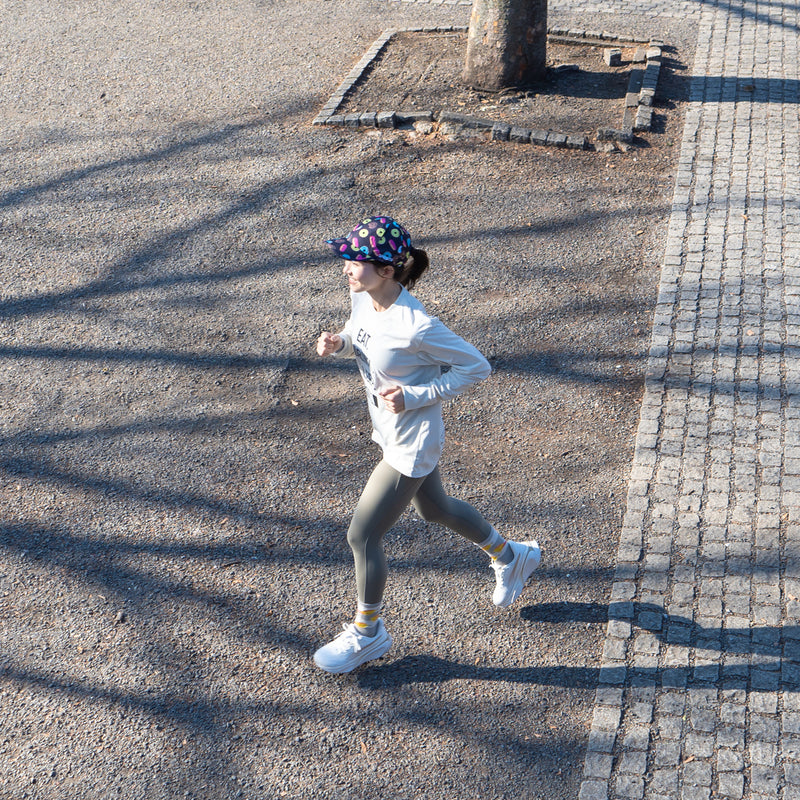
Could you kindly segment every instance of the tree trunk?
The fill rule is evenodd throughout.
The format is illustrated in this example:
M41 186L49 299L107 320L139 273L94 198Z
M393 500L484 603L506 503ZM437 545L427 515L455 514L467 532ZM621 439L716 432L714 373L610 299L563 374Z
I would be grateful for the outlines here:
M472 11L469 28L465 68L461 79L469 86L489 91L497 91L508 88L524 88L545 79L546 71L547 0L473 0Z

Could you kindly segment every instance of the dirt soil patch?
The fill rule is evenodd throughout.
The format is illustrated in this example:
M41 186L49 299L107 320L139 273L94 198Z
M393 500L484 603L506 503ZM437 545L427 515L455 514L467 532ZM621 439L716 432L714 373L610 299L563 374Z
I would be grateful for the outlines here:
M464 64L468 36L462 32L402 32L394 36L341 109L341 113L390 110L447 110L529 128L538 128L566 133L593 136L598 128L618 128L622 120L626 92L635 47L622 47L622 64L617 67L606 66L603 57L604 47L591 45L548 43L548 79L529 91L507 91L495 93L474 90L462 84L460 77Z

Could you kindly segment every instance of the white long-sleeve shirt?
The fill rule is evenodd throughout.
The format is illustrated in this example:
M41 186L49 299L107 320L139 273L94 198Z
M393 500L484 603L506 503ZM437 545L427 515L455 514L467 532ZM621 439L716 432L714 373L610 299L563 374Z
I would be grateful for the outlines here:
M376 311L367 292L351 293L352 314L340 334L344 344L336 355L355 357L366 387L373 430L372 438L381 448L386 462L399 472L410 477L423 477L433 471L440 459L444 441L441 400L453 398L475 383L488 377L492 368L478 350L451 331L436 318L428 315L420 302L404 288L394 304L384 311ZM378 392L394 386L402 387L406 410L398 414L389 412Z

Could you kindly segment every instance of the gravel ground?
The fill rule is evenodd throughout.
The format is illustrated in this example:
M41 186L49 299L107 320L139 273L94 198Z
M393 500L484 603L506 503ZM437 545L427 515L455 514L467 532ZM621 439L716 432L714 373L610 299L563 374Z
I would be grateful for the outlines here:
M3 241L0 298L0 498L0 796L10 798L312 798L577 797L621 515L682 111L680 101L661 108L662 128L627 154L575 153L375 131L374 135L310 127L309 120L387 22L389 7L379 0L267 2L70 3L54 15L49 3L1 0L0 233ZM318 331L344 321L348 292L319 240L346 231L356 216L381 211L405 220L435 264L417 292L429 308L492 358L494 376L446 409L449 438L442 469L452 491L476 504L505 534L540 538L545 564L515 608L501 612L491 606L491 576L481 552L407 514L387 540L391 569L386 621L397 643L388 658L345 677L316 672L309 657L353 612L352 564L343 534L360 489L376 459L354 368L317 360L311 350ZM391 5L391 25L466 23L467 9ZM625 17L625 32L661 35L691 61L689 25ZM680 99L680 71L669 94Z

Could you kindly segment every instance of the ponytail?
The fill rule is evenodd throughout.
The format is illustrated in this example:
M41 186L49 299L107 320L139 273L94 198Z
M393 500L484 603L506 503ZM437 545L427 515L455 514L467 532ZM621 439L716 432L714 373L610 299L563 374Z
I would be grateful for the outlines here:
M412 289L416 282L429 266L429 260L426 251L412 247L411 246L404 260L395 265L395 280L408 289Z

